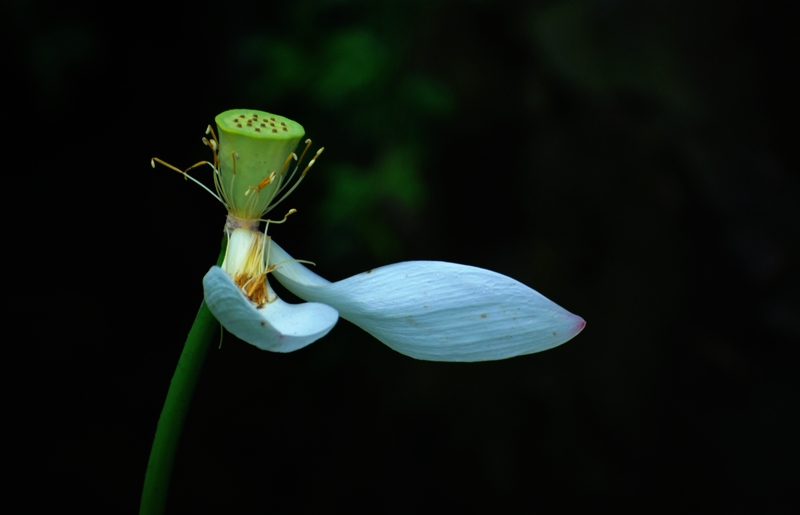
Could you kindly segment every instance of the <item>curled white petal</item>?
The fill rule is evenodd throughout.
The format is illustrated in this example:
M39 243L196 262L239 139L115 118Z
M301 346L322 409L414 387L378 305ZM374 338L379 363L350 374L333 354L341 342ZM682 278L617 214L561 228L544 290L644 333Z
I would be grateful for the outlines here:
M227 330L242 340L262 349L277 352L291 352L306 346L327 334L338 321L338 312L329 305L315 303L289 304L278 298L260 308L256 308L245 296L221 268L213 266L203 279L205 300L211 312Z
M337 309L342 317L356 324L393 349L414 358L439 361L477 361L501 359L543 351L564 343L578 334L586 324L582 318L570 313L534 290L515 280L488 270L450 263L425 261L405 262L379 268L331 284L298 263L288 261L292 258L272 241L270 263L284 262L272 273L285 287L303 299L326 303Z

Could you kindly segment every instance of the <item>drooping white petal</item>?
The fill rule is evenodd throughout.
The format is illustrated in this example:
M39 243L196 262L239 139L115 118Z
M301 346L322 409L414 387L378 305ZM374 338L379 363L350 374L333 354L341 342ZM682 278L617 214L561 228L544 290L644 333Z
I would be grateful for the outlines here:
M277 352L290 352L300 349L324 336L331 330L338 320L338 312L328 305L316 303L290 304L278 298L260 308L256 308L245 296L221 268L213 266L203 279L205 300L211 312L226 329L239 338L262 349Z
M333 284L307 268L297 261L276 243L270 239L269 261L268 266L276 265L274 273L280 272L281 277L286 279L293 283L298 285L317 286L323 286ZM288 289L300 297L304 297L287 286Z
M285 287L303 299L326 303L337 309L342 317L356 324L393 349L414 358L439 361L478 361L502 359L546 350L566 342L578 334L585 325L583 319L570 313L537 292L515 280L488 270L450 263L425 261L405 262L378 268L331 284L298 263L288 261L292 258L272 241L270 263L280 263L273 274Z

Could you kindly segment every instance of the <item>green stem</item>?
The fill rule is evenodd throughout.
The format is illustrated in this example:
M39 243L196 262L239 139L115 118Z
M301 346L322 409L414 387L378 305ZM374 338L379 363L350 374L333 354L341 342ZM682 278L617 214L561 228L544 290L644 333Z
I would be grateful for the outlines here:
M200 307L193 325L189 333L172 380L158 423L146 472L140 508L140 515L151 515L162 514L165 510L170 478L183 424L187 414L195 387L200 374L205 356L220 325L203 302ZM228 238L223 238L222 246L217 265L220 266L224 258Z

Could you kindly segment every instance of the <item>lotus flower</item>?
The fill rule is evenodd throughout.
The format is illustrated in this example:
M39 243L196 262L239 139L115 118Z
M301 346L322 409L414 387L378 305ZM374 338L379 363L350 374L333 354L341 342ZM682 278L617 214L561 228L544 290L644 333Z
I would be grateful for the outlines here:
M511 278L480 268L438 261L408 261L377 268L337 282L327 281L293 258L267 235L268 224L285 222L264 220L264 216L293 191L323 151L319 150L300 175L296 174L311 143L309 139L299 160L292 151L305 134L301 125L283 117L254 110L231 110L216 117L220 140L209 126L212 139L202 139L214 151L214 162L202 162L182 171L158 159L153 159L193 179L186 172L203 164L213 167L216 192L211 192L228 210L226 229L229 241L223 266L211 268L203 280L206 304L225 329L245 341L267 351L288 352L297 350L328 334L340 316L354 323L391 348L413 358L438 361L480 361L501 359L548 350L571 339L584 328L585 322L527 286ZM307 303L289 304L277 297L267 279L269 274ZM294 159L298 162L291 174L286 172ZM259 228L262 221L267 223L263 232Z

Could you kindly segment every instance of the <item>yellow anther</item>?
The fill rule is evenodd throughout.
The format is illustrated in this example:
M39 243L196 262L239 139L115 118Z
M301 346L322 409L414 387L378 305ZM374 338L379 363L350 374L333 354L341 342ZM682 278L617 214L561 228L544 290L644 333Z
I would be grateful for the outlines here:
M277 176L275 172L272 172L272 173L261 181L261 182L254 188L260 192L261 190L273 182Z
M298 160L296 154L292 153L286 158L281 171L281 176L285 175L286 171L288 168L288 166L292 159Z

